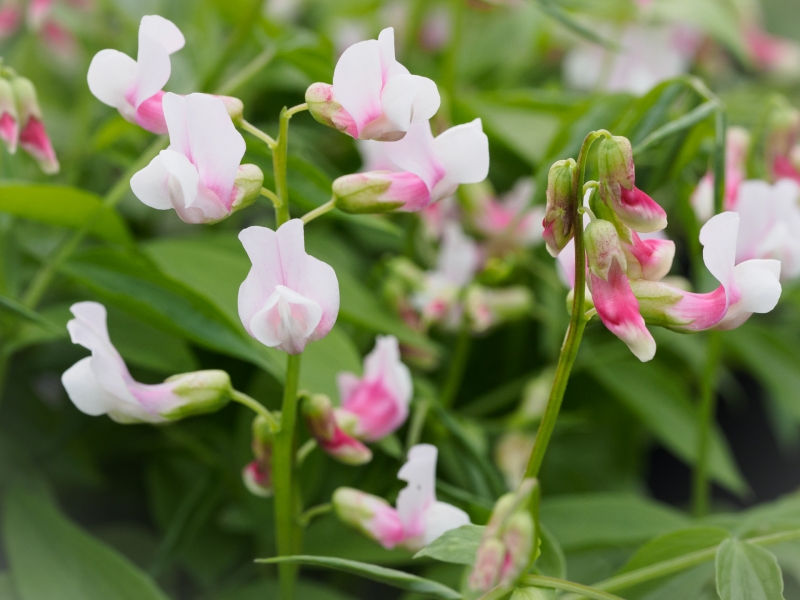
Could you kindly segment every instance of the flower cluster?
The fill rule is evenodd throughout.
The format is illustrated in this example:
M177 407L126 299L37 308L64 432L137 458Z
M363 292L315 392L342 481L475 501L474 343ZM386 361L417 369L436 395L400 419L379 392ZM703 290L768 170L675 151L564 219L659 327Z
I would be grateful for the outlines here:
M77 54L77 42L73 33L66 24L55 14L56 0L4 0L0 5L0 40L8 38L18 33L23 28L23 24L40 38L56 58L64 62L70 62ZM65 0L71 8L86 12L94 7L94 0Z

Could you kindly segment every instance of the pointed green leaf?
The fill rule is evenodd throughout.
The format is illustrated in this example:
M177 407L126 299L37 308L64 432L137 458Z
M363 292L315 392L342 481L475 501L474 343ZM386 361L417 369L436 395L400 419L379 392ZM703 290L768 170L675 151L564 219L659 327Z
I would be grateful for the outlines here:
M442 562L467 565L474 565L479 544L485 527L469 524L448 531L421 550L415 554L414 558L429 557Z
M722 600L784 600L783 592L784 586L781 570L774 555L763 548L735 538L729 538L720 545L716 557L716 574L717 590Z
M299 555L264 559L259 559L255 562L268 564L289 563L320 567L349 573L401 589L422 594L428 597L444 600L462 600L462 595L452 589L437 582L396 570L355 561L330 557L308 556Z
M715 527L694 527L673 532L657 537L641 547L621 570L620 573L624 573L697 551L717 546L721 542L729 537L730 533L723 529Z

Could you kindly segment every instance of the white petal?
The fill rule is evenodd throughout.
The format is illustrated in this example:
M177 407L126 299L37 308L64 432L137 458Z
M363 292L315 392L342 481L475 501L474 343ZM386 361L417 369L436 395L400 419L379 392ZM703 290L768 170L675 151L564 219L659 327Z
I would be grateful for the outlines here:
M171 72L171 64L169 54L161 43L151 37L140 35L137 61L138 65L137 76L132 90L133 96L133 103L137 108L146 100L154 95L162 89L169 79Z
M246 330L252 335L250 324L254 315L263 308L267 300L273 293L277 285L284 283L280 264L280 255L275 232L267 228L254 226L247 228L240 232L239 237L250 259L252 266L246 278L240 287L238 297L238 307L240 318Z
M386 153L389 159L401 170L413 173L422 179L431 191L445 174L445 167L441 164L434 151L434 141L429 122L411 123L405 137L398 141L387 144Z
M772 196L772 186L765 181L753 180L743 182L739 188L736 201L736 211L740 217L740 224L737 241L737 262L757 257L758 249L773 223L775 212L774 200Z
M185 205L187 197L192 202L197 193L197 186L199 179L197 172L185 156L170 150L165 150L152 160L148 166L135 174L131 179L131 188L136 197L146 205L159 210L165 210Z
M383 88L381 95L384 122L381 127L386 131L407 131L411 122L413 102L417 93L417 87L414 77L410 75L399 75L388 80ZM381 137L378 135L370 135L371 138Z
M117 408L121 404L120 400L100 386L91 368L91 357L86 357L68 369L62 376L62 382L71 400L80 411L91 416L99 416Z
M378 41L380 49L380 54L383 71L386 72L391 68L396 61L395 54L395 50L394 29L390 27L382 30L378 37Z
M416 83L416 93L412 107L412 121L426 121L433 117L439 109L441 101L437 86L431 79L424 77L412 75Z
M399 492L396 504L399 516L406 529L413 529L414 525L424 518L425 511L435 503L435 482L436 464L438 452L435 446L428 444L419 444L412 447L408 452L408 459L398 473L398 478L407 482L409 484Z
M169 149L176 151L191 159L191 151L190 138L188 130L187 116L186 97L171 93L166 93L162 99L162 106L169 133L170 141L170 145Z
M470 519L467 513L460 509L452 505L442 502L436 502L425 512L424 523L424 543L426 546L448 531L470 523Z
M200 174L200 181L205 187L214 192L222 203L229 209L232 203L231 194L241 160L245 153L246 145L242 136L236 129L221 99L207 94L191 94L186 97L186 121L191 151L191 160Z
M477 183L482 181L488 176L489 164L489 158L488 137L483 133L481 119L476 119L472 122L453 127L444 132L434 140L433 145L436 156L445 169L447 180L457 183Z
M129 104L126 98L126 94L136 81L137 73L137 64L135 60L123 53L110 49L99 51L93 58L89 67L87 78L90 91L96 98L105 104L119 109Z
M448 282L458 287L462 287L471 281L477 271L480 259L478 246L472 239L465 235L458 223L448 223L445 228L442 246L437 261L436 271L442 275Z
M314 331L319 323L322 316L322 309L317 303L282 285L278 285L262 309L254 315L250 323L250 328L255 338L268 347L277 347L289 353L296 354L303 351L309 337Z
M180 50L185 44L185 39L182 33L174 23L158 15L148 15L142 17L140 24L139 33L140 39L143 35L158 41L166 50L170 54Z
M333 81L334 97L354 120L359 132L371 121L382 115L381 94L383 83L379 42L375 40L368 40L351 45L341 56L334 70Z
M749 260L736 266L734 270L736 282L741 296L738 302L730 307L721 324L721 328L725 328L725 324L736 320L736 317L743 314L766 313L774 309L778 302L782 291L780 280L781 263L776 260L765 259L761 260Z
M700 232L700 242L704 246L703 253L704 262L710 272L730 293L729 289L733 283L733 277L735 261L737 240L740 218L735 212L724 212L713 217L703 226Z

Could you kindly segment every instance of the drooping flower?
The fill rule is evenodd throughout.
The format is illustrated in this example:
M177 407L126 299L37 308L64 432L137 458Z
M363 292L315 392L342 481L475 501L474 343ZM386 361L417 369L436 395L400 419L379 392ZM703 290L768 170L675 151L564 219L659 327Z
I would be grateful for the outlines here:
M252 426L252 448L254 459L243 468L242 473L243 482L249 491L253 494L260 497L271 497L273 493L272 470L272 459L275 430L273 425L263 415L259 415L254 418Z
M725 212L711 218L700 231L700 242L704 245L703 255L706 266L711 273L721 284L716 290L704 294L688 292L662 282L635 280L631 282L631 288L639 303L641 313L647 323L666 327L677 331L694 332L712 328L723 329L732 329L742 324L754 313L767 313L776 306L781 294L780 276L781 264L777 259L752 259L736 264L738 234L740 227L740 216L732 212Z
M17 111L15 98L12 86L6 79L0 78L0 137L9 153L13 155L16 151L19 138L19 117Z
M409 450L408 459L398 473L398 478L409 483L398 495L395 509L382 499L350 488L340 488L334 493L333 500L334 509L341 520L390 549L399 545L411 551L419 550L450 530L470 523L469 517L464 511L444 502L437 501L435 492L437 451L436 447L428 444L419 444Z
M41 109L39 105L35 88L31 81L23 77L16 77L10 82L16 100L19 118L19 145L36 160L41 170L46 174L55 174L59 172L60 166L51 142L45 128Z
M435 84L430 79L413 75L395 59L394 42L394 29L388 28L381 32L378 39L359 42L347 48L338 61L334 71L333 84L315 83L307 89L306 98L311 114L320 122L335 128L357 139L370 139L386 141L396 141L404 136L412 123L424 122L431 118L439 108L440 98Z
M249 227L238 234L253 266L239 290L239 314L246 331L264 345L278 348L291 354L301 353L308 343L325 337L334 325L339 311L339 287L335 272L329 265L307 254L304 248L304 229L302 220L294 219L282 225L277 232L263 227Z
M610 92L621 91L642 95L659 83L686 73L696 52L700 38L695 31L683 26L660 26L630 25L619 35L613 36L622 50L606 49L594 43L583 43L570 51L563 63L564 77L568 86L575 89L586 90L602 89ZM607 36L609 31L605 28Z
M180 218L187 223L211 223L224 219L233 212L253 202L260 192L263 175L255 165L239 165L246 149L244 139L234 126L222 100L213 96L202 94L191 94L186 97L168 93L163 96L164 113L170 134L170 146L151 161L149 165L131 177L131 187L134 193L144 204L159 210L174 209Z
M102 102L117 109L125 119L157 134L167 133L167 125L162 107L163 88L169 79L171 72L170 55L182 48L186 42L184 36L174 23L158 15L142 16L139 31L139 45L137 61L114 49L103 50L96 54L90 65L87 78L91 93Z
M372 458L371 450L354 436L354 431L358 424L356 419L351 415L335 411L329 397L323 394L314 394L303 398L302 405L302 410L305 421L310 433L324 451L340 462L350 465L361 465L369 462Z
M109 338L106 322L106 308L95 302L80 302L70 307L74 317L67 325L72 341L89 349L93 355L80 360L63 374L62 382L71 400L80 411L93 416L105 414L118 423L162 423L193 415L216 411L228 402L231 390L230 380L227 373L217 370L201 371L173 376L161 384L151 385L139 383L132 378L122 358Z
M409 369L401 362L398 340L392 336L378 336L374 350L364 359L364 375L360 378L352 373L341 373L337 376L342 412L354 419L355 423L353 434L358 438L369 442L376 441L394 432L406 421L413 390L413 386Z
M771 35L757 22L749 21L744 26L744 41L751 58L759 70L769 73L783 79L796 80L800 75L800 46L794 41L789 39Z

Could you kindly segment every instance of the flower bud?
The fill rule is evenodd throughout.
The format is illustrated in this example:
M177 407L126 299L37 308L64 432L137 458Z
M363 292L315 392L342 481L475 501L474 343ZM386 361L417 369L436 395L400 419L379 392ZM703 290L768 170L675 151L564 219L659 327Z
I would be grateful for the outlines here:
M357 138L357 127L352 118L334 98L333 86L325 83L314 83L306 90L305 99L313 118L324 125L331 127Z
M271 468L271 464L267 469L263 464L255 460L247 464L242 471L242 479L245 486L253 495L264 498L270 497L274 494Z
M600 182L600 194L603 202L611 208L625 225L638 232L651 232L665 229L667 222L666 212L653 200L635 186L635 171L631 145L627 137L613 136L602 141L598 150L598 163Z
M585 230L584 237L589 269L598 277L604 280L608 280L608 273L615 258L624 272L627 267L627 263L625 253L620 242L616 228L611 222L599 219L594 219Z
M534 434L512 431L502 435L499 439L494 452L495 461L509 489L516 489L524 478L528 458L532 450L535 440ZM526 422L530 422L529 418Z
M506 586L512 585L518 576L525 572L532 555L535 526L533 519L529 511L525 510L515 513L509 517L502 538L506 553L506 557L499 585Z
M647 324L669 328L681 328L690 324L693 320L686 315L682 315L673 308L687 295L680 290L662 282L650 281L642 279L630 281L631 289L638 302L639 312Z
M176 420L195 415L214 412L222 408L229 402L232 389L229 375L223 370L203 370L169 377L165 382L172 384L171 390L174 395L182 399L184 403L177 408L163 415L167 420Z
M471 285L467 292L465 302L465 310L474 331L483 332L494 326L523 317L528 314L533 304L533 298L531 292L523 286L515 286L496 289L488 288L478 285Z
M348 213L359 214L388 212L396 209L411 210L423 208L430 196L427 186L421 179L412 173L406 172L373 171L365 173L358 173L341 177L333 182L332 189L337 208Z
M583 312L586 313L595 308L591 291L587 283L585 287L584 296ZM566 312L571 315L574 302L574 298L575 292L573 287L568 293L565 300Z
M223 103L234 124L238 126L242 123L243 117L244 104L239 98L228 96L217 96Z
M332 504L335 512L340 520L362 532L366 536L377 541L387 548L392 548L404 538L404 528L397 511L381 498L350 488L337 488L332 497Z
M19 136L19 120L13 90L11 85L7 80L0 78L0 136L7 149L10 154L15 154Z
M574 231L574 208L573 187L577 165L573 159L568 159L555 162L548 173L547 202L545 216L543 222L544 231L543 236L550 254L556 256L572 238Z
M238 168L233 190L234 199L231 205L231 212L239 210L252 204L260 195L263 183L263 173L259 167L253 164L241 164Z
M60 166L51 143L44 126L35 88L27 78L17 77L12 80L11 84L15 98L20 121L20 127L19 142L23 149L31 155L38 163L42 171L47 174L56 174L60 170Z
M337 460L345 464L354 465L360 465L369 462L372 457L371 451L363 444L346 433L337 422L331 401L325 394L315 394L310 396L306 396L303 401L303 414L308 428L311 434L317 441L321 448Z
M255 495L261 497L271 497L273 493L272 470L272 454L275 431L272 424L264 417L259 415L254 418L252 426L252 448L255 459L246 465L242 472L243 481L248 490Z

